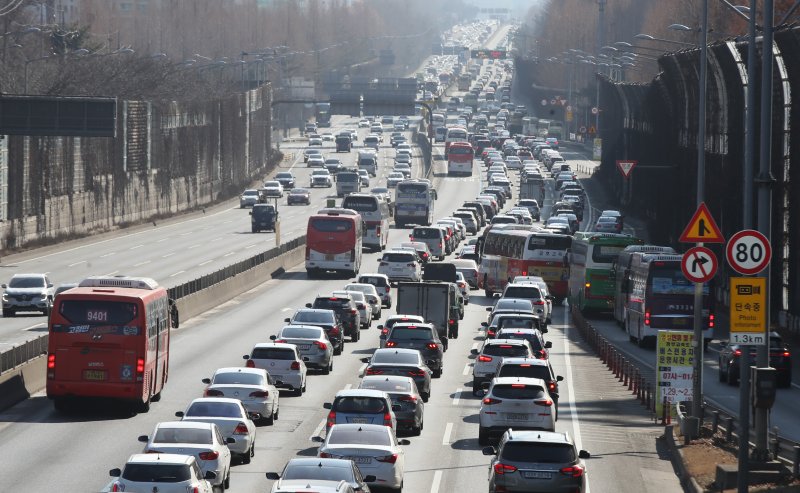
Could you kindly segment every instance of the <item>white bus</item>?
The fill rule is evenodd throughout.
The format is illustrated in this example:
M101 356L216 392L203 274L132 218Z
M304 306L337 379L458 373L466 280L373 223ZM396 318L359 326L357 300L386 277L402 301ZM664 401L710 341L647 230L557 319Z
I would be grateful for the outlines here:
M360 214L365 224L365 233L363 237L363 243L364 247L370 247L377 251L384 250L387 246L390 227L390 211L387 202L380 197L371 194L363 193L351 193L343 199L342 208L355 210Z
M447 127L447 130L445 138L445 158L447 157L449 150L450 145L454 142L468 142L468 134L466 128L459 126L453 126L451 127Z
M427 226L431 224L433 220L434 201L436 198L436 193L428 180L407 180L399 183L396 188L395 207L395 223L396 227L401 228L410 224L423 225Z

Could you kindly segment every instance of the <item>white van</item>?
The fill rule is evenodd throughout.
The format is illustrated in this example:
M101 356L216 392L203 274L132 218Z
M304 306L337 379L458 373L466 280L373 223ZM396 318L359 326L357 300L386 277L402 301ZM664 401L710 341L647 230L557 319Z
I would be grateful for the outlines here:
M358 152L358 158L357 165L359 169L363 169L367 171L371 177L375 177L377 173L378 163L378 156L374 150L370 149L371 150L362 150Z
M363 238L363 243L364 247L370 247L377 251L384 250L387 246L390 227L390 210L388 204L381 196L365 193L351 193L344 198L341 207L357 211L361 216L366 226Z

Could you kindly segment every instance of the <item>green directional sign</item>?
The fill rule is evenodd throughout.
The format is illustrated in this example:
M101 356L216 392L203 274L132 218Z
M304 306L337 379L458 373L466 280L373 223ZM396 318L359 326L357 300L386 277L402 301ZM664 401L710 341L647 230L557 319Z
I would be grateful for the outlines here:
M507 50L489 49L470 49L471 58L476 59L507 59Z

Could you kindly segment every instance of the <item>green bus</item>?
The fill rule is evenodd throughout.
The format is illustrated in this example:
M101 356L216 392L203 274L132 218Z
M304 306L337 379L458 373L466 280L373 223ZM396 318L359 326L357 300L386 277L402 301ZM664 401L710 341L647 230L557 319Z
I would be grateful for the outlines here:
M571 306L576 306L584 313L591 310L602 311L611 311L614 307L615 286L612 268L620 253L626 246L643 244L642 240L626 234L587 232L578 232L574 235L571 249L568 256L569 266L568 298Z

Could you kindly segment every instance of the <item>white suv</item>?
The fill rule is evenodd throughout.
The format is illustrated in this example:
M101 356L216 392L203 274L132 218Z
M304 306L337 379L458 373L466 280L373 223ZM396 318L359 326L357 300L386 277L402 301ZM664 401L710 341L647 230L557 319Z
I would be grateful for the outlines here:
M402 280L414 282L419 282L421 278L421 266L415 253L407 250L389 250L384 253L379 263L378 272L387 275L390 281L397 281Z
M193 455L161 454L135 454L130 457L123 469L113 469L108 473L113 477L118 477L113 482L113 491L157 491L163 493L184 493L188 491L194 491L200 493L212 493L213 489L208 480L216 480L216 473L209 471L203 474ZM165 478L165 481L154 481L154 478Z
M48 317L53 306L54 292L54 286L46 274L15 274L7 284L1 284L5 291L2 296L2 311L3 317L13 317L18 311L40 311Z
M545 329L547 324L551 319L551 304L548 303L547 294L543 293L538 285L531 282L525 283L519 283L514 282L507 284L501 296L501 299L526 299L530 301L533 307L535 314L539 316L544 323Z
M290 390L299 397L306 389L307 369L304 359L299 355L296 344L280 343L271 343L257 343L253 348L250 354L242 357L247 361L246 366L250 368L261 368L267 370L272 378L276 383L276 387Z
M547 385L542 379L536 378L508 377L500 377L493 379L481 402L481 406L479 414L479 445L488 445L492 437L500 437L510 428L517 430L536 430L555 431L555 422L554 401L548 392Z

